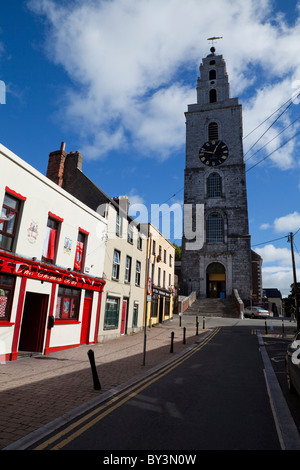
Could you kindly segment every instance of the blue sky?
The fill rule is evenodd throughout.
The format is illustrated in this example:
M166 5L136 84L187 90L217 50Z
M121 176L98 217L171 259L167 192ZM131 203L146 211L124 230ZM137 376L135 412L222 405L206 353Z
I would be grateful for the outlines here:
M289 0L216 0L208 5L206 0L84 0L0 0L0 79L6 84L6 104L0 104L0 142L42 173L46 172L49 152L59 149L61 141L66 141L66 151L80 151L83 156L83 171L110 196L128 195L132 204L144 204L148 209L155 204L182 204L183 197L185 154L185 113L188 104L196 103L196 85L201 61L209 52L208 36L223 36L215 45L217 53L222 54L227 64L232 97L238 96L243 107L244 151L246 160L249 222L253 248L263 256L263 287L277 287L286 296L293 281L290 247L286 236L291 232L295 233L295 253L299 280L300 220L299 196L300 192L299 152L300 136L300 99L296 97L300 90L300 2ZM159 225L153 213L152 223Z

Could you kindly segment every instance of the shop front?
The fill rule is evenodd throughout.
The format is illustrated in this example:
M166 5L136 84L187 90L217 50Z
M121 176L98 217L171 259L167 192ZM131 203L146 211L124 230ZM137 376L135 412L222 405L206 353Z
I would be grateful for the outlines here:
M76 347L82 344L96 343L99 324L101 297L105 284L105 280L21 257L0 251L0 361L16 360L23 353L35 353L46 354L68 348Z

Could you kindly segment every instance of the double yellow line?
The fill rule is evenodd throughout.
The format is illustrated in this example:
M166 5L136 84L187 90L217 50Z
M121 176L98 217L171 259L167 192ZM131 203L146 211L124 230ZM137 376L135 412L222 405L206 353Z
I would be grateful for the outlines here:
M47 448L50 450L59 450L66 446L70 442L85 432L106 416L135 396L152 384L170 372L185 361L202 348L221 330L217 328L199 344L177 359L141 381L112 398L102 405L98 407L75 422L34 448L34 450L43 450Z

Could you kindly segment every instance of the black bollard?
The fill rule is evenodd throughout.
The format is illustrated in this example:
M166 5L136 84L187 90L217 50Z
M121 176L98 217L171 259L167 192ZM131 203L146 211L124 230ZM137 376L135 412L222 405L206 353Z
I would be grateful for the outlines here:
M181 328L181 314L179 314L179 325Z
M89 350L87 354L88 354L89 359L91 367L93 379L94 387L95 390L99 390L101 389L101 385L98 377L96 368L95 364L94 353L92 350Z
M198 332L199 323L197 320L196 327L196 335L197 337L199 333Z
M205 329L205 317L203 317L203 329Z
M265 334L268 334L267 326L267 322L265 320Z
M184 327L183 330L183 344L186 344L186 327Z
M170 353L173 353L173 349L174 337L174 332L171 332L171 344Z

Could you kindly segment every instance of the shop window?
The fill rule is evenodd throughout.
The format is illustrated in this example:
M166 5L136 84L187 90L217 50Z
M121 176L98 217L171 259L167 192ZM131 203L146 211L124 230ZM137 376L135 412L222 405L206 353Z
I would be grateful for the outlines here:
M118 328L119 316L119 312L120 298L108 297L106 301L105 313L104 320L104 329L117 328Z
M115 280L119 280L120 268L120 253L118 250L114 250L113 266L112 277Z
M85 253L86 253L87 238L88 234L87 233L83 233L83 231L79 230L77 239L75 257L74 266L74 270L76 271L83 272L84 270Z
M80 290L78 289L71 288L60 286L58 290L58 294L56 307L56 311L55 318L59 320L78 320L79 315L80 297Z
M10 317L12 301L14 291L15 279L13 276L4 275L0 275L0 325L2 321L9 321Z
M138 286L140 286L141 276L141 263L138 261L136 261L136 273L135 284Z
M9 251L13 251L14 241L16 236L18 220L21 206L21 202L19 199L12 196L8 193L6 193L4 199L0 219L0 248Z
M42 256L42 260L48 263L54 263L56 255L58 240L58 236L60 225L60 220L50 217L49 216L47 223L46 231L46 235L44 241Z
M165 299L165 316L170 316L170 299L171 298L167 297Z
M133 310L133 314L132 327L137 327L138 323L138 303L134 302Z
M132 258L128 256L126 256L125 273L125 282L130 283L131 275L131 268Z

